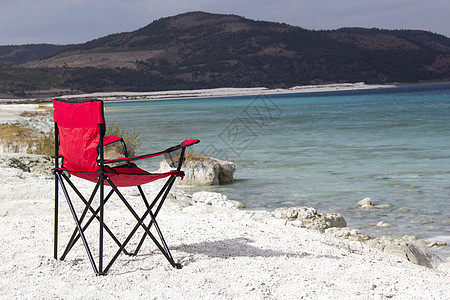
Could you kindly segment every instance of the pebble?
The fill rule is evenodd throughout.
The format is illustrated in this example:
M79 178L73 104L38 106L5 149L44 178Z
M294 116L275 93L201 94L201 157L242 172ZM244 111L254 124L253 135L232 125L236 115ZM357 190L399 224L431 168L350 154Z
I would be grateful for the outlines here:
M375 205L375 208L380 209L390 208L392 206L389 204L378 204L380 205Z
M443 241L436 241L432 242L426 243L427 246L431 248L436 248L444 246L448 245L447 244L447 243Z
M367 197L363 199L358 202L357 205L364 209L370 209L374 207L374 204L371 198Z
M381 221L377 223L376 226L377 227L381 228L392 227L392 224L381 222L383 221Z

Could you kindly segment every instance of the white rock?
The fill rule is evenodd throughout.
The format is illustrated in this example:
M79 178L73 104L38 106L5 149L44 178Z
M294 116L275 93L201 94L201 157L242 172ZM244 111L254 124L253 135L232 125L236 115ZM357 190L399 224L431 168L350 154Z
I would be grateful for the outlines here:
M52 175L52 169L54 166L52 160L46 156L21 153L3 153L0 162L0 167L5 167L18 169L24 172L27 172L39 175Z
M236 168L235 163L204 156L190 156L183 165L182 169L185 173L185 177L181 182L178 178L176 183L180 185L218 185L232 183L234 179L233 178ZM165 172L171 170L171 169L165 161L161 161L159 172Z
M437 248L442 247L447 245L447 243L443 241L433 241L435 242L430 242L426 243L427 246L431 248Z
M381 221L377 223L376 226L377 227L381 228L392 227L392 224L381 222L383 221Z
M380 209L390 208L392 206L389 204L378 204L380 205L375 205L375 208Z
M297 208L293 207L288 207L290 208L277 208L273 213L274 216L279 219L283 219L294 220L297 218L298 212Z
M368 244L383 251L406 259L415 264L416 264L435 269L442 263L445 262L441 258L432 252L426 245L424 241L420 240L415 237L409 236L405 236L401 238L384 237L371 239L367 241Z
M360 206L360 207L365 209L369 209L374 207L374 204L371 198L367 197L363 199L358 202L357 205Z
M192 201L209 205L214 206L233 208L244 208L245 206L241 203L239 201L231 200L228 199L227 196L219 193L202 191L203 192L197 192L192 195Z
M296 220L286 223L291 226L298 227L305 227L303 222L299 220Z
M387 253L403 258L413 263L435 269L439 268L444 262L444 260L432 252L425 243L425 242L414 236L403 236L402 238L384 237L378 238L362 234L359 231L347 228L330 228L325 230L325 233L342 238L361 242Z
M298 208L298 218L308 219L317 216L317 211L315 208L309 207L301 207L303 208Z
M336 227L346 227L347 225L345 220L340 214L336 213L332 213L324 214L318 213L316 209L309 207L291 207L287 208L279 208L274 211L273 214L274 217L282 219L286 219L291 222L296 222L300 221L302 225L301 227L305 227L309 229L313 229L322 232L329 228Z

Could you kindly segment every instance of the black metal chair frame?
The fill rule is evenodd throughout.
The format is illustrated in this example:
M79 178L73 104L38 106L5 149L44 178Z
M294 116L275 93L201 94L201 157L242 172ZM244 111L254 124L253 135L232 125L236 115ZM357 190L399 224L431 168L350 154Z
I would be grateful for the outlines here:
M136 185L140 195L145 205L146 210L140 217L115 185L108 176L108 172L105 171L103 138L104 136L104 126L100 124L100 130L99 157L98 161L100 168L98 172L98 179L94 189L88 199L85 198L69 177L66 170L60 167L58 127L55 121L55 151L54 162L55 166L54 171L55 178L54 239L54 258L58 260L58 240L59 188L63 193L76 225L72 235L60 259L64 260L77 241L81 239L95 274L100 275L105 275L122 252L127 255L137 255L147 236L151 239L173 267L178 269L182 268L181 264L175 262L158 224L156 219L165 200L176 179L176 175L182 173L181 169L185 154L186 147L181 147L181 154L178 162L177 173L170 175L162 188L150 204L147 199L140 185ZM135 218L137 223L122 243L118 239L104 222L105 205L114 193L117 195ZM98 265L96 262L93 254L86 239L85 232L95 218L99 223L99 232ZM109 235L119 248L109 261L104 266L104 230ZM67 187L66 182L78 196L85 206L83 211L79 217L75 209ZM143 228L144 232L136 248L133 252L126 251L126 246L139 228ZM99 191L99 206L95 209L91 206L96 195ZM109 184L111 189L105 197L105 181ZM157 233L157 237L150 230L153 226ZM143 222L149 217L148 225ZM88 212L91 212L91 217L87 219Z

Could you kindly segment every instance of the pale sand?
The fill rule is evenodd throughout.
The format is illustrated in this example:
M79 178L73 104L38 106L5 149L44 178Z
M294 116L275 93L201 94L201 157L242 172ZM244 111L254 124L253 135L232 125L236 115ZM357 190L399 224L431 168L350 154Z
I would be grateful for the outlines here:
M282 94L303 93L320 92L337 91L360 90L369 89L388 88L395 87L395 85L368 85L363 82L358 83L342 83L318 85L297 86L285 89L281 88L275 89L269 89L264 87L246 88L216 88L210 89L188 90L154 91L156 92L99 92L87 94L67 95L56 98L65 99L83 98L90 99L101 99L105 101L121 101L125 100L136 101L181 99L186 98L209 97L253 96L261 95ZM35 100L44 101L47 99L0 99L0 102L7 103L23 102L25 100L28 102Z
M35 111L39 108L39 104L9 104L7 105L1 105L0 108L0 124L13 123L17 122L20 118L20 114L24 112L25 111Z
M73 98L95 98L102 99L106 101L129 100L154 100L177 99L203 97L221 97L263 95L281 94L302 93L337 91L372 89L395 87L394 85L368 85L362 82L358 83L344 83L319 85L297 86L287 89L269 89L264 87L246 88L219 88L211 89L189 90L160 91L152 92L101 92L88 94L74 95L70 95L59 97L68 99Z

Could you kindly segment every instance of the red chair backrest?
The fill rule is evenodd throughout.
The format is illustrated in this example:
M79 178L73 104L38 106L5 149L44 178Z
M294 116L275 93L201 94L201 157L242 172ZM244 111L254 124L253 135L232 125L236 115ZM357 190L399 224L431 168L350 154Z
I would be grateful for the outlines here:
M104 127L104 123L103 102L99 100L87 101L82 102L53 100L54 114L54 120L57 124L59 140L59 149L60 153L63 157L63 168L73 171L95 171L99 169L97 161L98 155L98 146L101 140L100 135L100 125Z

